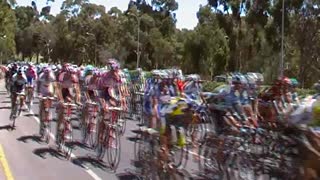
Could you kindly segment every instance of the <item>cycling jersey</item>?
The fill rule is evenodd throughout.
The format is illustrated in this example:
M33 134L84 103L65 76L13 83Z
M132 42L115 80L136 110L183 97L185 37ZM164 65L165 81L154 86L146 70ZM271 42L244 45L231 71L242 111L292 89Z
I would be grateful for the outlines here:
M24 89L26 88L24 88L27 83L27 79L25 75L23 74L20 78L19 75L15 74L14 76L13 74L12 81L12 87L13 85L12 90L14 92L24 92Z
M115 75L113 72L110 71L102 75L98 82L98 88L100 91L100 97L102 97L107 101L109 101L112 97L114 98L115 96L109 93L109 90L113 90L113 91L118 88L121 83L121 81L120 77Z
M48 75L44 73L41 73L39 77L39 80L38 80L40 84L38 85L40 85L39 90L40 94L42 94L42 96L49 96L53 94L54 93L54 89L53 84L54 83L56 78L55 77L53 73L48 74Z
M26 72L27 81L29 85L33 85L33 79L34 81L37 77L37 74L35 70L36 69L30 68L28 68Z
M73 97L71 93L70 88L74 88L73 87L74 84L79 82L78 78L73 74L67 74L67 72L63 72L59 75L58 79L58 83L59 82L61 86L61 90L63 98L64 99L66 99L68 97Z

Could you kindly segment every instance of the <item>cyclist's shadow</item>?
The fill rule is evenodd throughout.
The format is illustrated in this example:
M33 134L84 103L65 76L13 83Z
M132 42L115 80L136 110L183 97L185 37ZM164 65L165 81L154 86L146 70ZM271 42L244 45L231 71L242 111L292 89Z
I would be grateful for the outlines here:
M31 140L40 144L42 143L41 138L39 135L25 135L27 136L22 136L18 138L17 139L17 140L22 142L27 143L28 140Z
M7 124L9 125L0 126L0 130L4 130L11 131L15 129L16 128L11 125L12 124Z
M86 163L87 164L90 164L95 167L98 168L102 169L103 170L107 170L108 168L108 166L102 162L98 160L94 157L90 155L86 155L88 156L84 156L73 158L72 161L74 164L79 166L83 168L85 168Z
M65 156L55 148L51 147L46 147L44 148L38 148L34 150L33 151L34 154L44 159L48 158L45 156L48 154L61 160L65 159Z

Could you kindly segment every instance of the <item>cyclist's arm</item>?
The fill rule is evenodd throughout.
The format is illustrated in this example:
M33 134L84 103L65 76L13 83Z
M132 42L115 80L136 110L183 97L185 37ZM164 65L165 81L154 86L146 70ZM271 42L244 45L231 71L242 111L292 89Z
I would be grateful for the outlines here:
M63 101L62 90L61 84L58 82L56 82L55 85L55 89L56 95L59 101Z
M75 90L76 94L76 98L75 96L76 99L75 99L77 103L80 103L81 95L81 93L79 83L74 83L73 86Z

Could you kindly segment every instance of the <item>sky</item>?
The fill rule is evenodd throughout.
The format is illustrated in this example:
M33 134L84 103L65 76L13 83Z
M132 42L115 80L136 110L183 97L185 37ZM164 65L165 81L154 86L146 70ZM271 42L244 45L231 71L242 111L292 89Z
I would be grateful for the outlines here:
M200 5L204 5L207 4L207 0L176 0L179 4L179 9L175 12L176 14L177 22L176 26L180 29L184 28L189 29L193 29L197 24L198 20L196 16L196 14L199 9ZM130 0L90 0L90 3L94 3L96 4L103 5L107 8L105 9L108 10L112 7L118 7L121 11L127 10L128 6L128 4ZM51 13L54 15L59 13L63 0L55 0L55 2L54 3L50 3L51 7ZM46 6L46 0L33 0L36 2L39 12L42 8L42 7ZM31 0L16 0L18 4L18 6L24 6L31 5ZM147 2L149 1L150 2L152 0L147 0Z

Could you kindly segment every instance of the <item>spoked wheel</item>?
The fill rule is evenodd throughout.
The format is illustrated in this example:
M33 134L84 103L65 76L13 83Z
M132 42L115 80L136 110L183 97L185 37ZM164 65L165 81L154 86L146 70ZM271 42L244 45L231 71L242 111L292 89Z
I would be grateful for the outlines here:
M87 141L90 148L94 148L96 143L95 141L96 131L94 131L94 126L96 126L92 123L88 123L87 125L86 123L86 127L84 133L84 137L83 135L84 139L83 140L86 145Z
M57 138L57 141L59 149L65 154L67 160L68 159L69 159L71 155L72 151L73 148L71 147L66 146L66 140L70 141L71 143L73 139L72 132L72 130L68 132L66 132L66 129L62 129L64 130L59 130L58 134L59 134Z
M97 159L101 161L103 161L104 155L105 157L106 147L106 133L105 128L103 122L100 121L96 127L97 132L96 135L97 135L96 138L96 142L95 147L97 155Z
M41 126L44 126L40 129L42 129L42 132L41 139L44 139L47 144L49 144L50 140L51 124L50 122L41 123L44 124Z
M101 161L103 161L104 155L105 157L106 147L106 139L105 134L102 134L98 140L97 141L96 147L97 155L97 159Z
M203 176L207 177L211 177L214 179L223 179L224 175L223 169L219 161L216 159L217 155L217 151L214 147L210 147L205 144L203 144L199 149L199 155L201 156L199 159L199 170Z
M15 122L17 117L18 105L19 104L16 104L12 111L10 116L10 120L14 121L12 123L12 128L15 128Z
M236 179L245 180L252 180L256 179L255 176L254 168L249 158L249 156L243 153L237 155L233 164L235 164L236 168L238 172L237 174L238 178Z
M124 135L126 128L126 120L123 116L120 120L119 118L120 123L119 121L120 131L120 135Z
M185 168L188 160L188 151L187 146L173 145L170 149L170 154L172 159L171 162L173 162L174 167L179 169L184 168Z
M115 172L119 164L120 160L121 145L120 142L120 132L118 128L116 127L108 127L107 136L106 135L108 144L107 153L108 162L111 168L112 168Z

